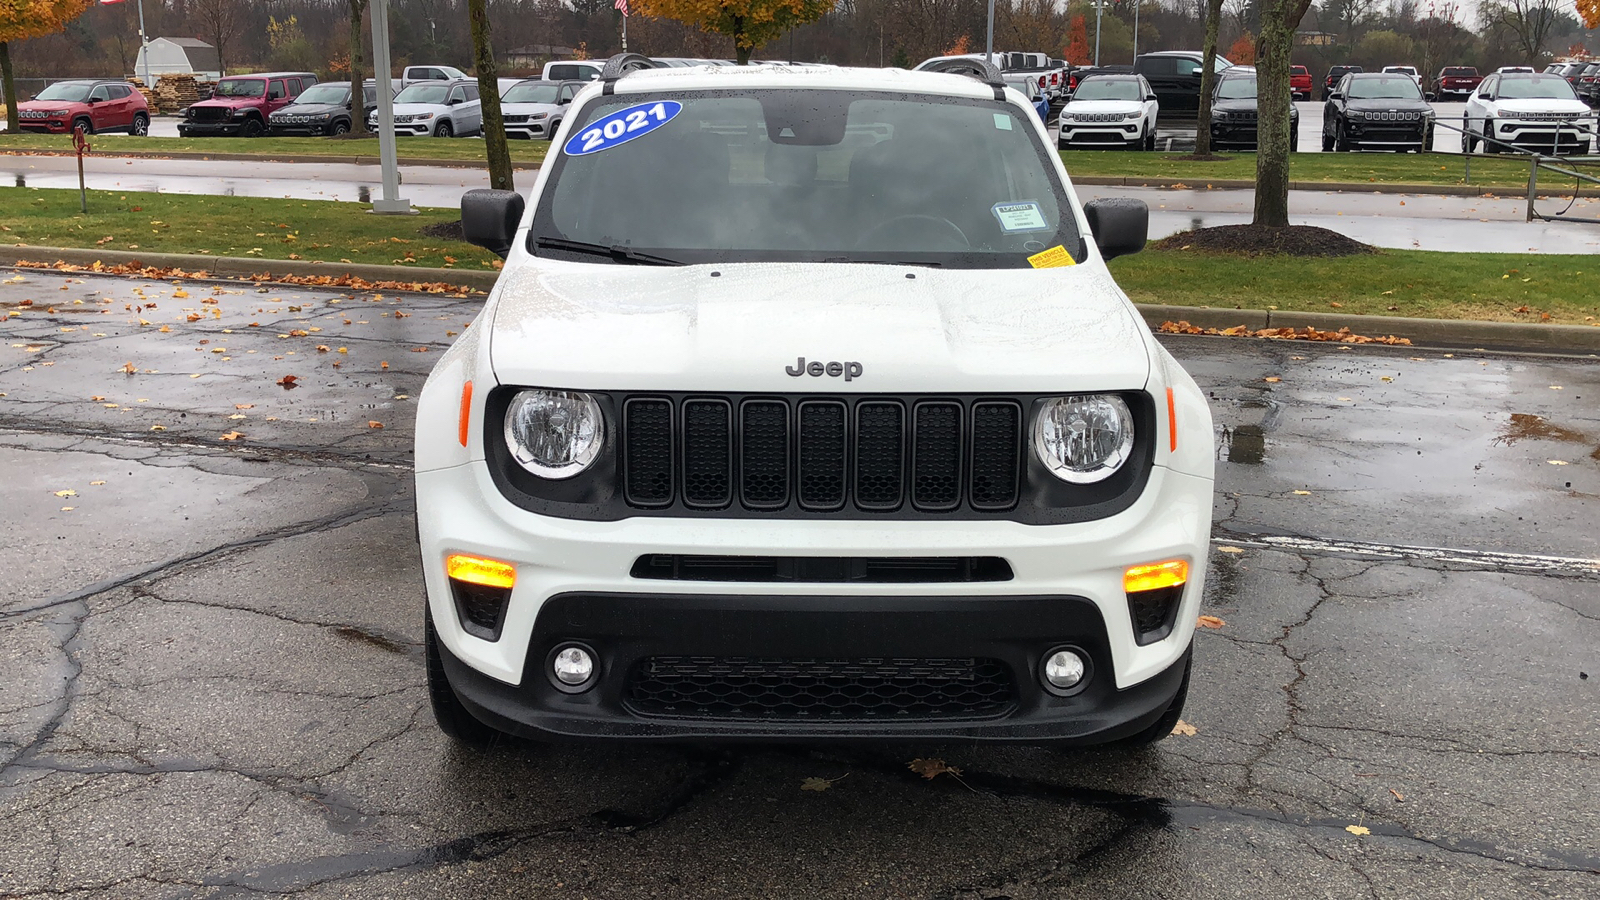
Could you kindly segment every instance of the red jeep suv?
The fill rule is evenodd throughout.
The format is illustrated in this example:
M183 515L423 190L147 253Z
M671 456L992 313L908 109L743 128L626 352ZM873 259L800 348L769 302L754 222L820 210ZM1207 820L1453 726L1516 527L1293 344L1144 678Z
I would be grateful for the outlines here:
M79 124L89 133L108 132L126 132L133 135L147 135L150 119L147 103L142 94L126 82L81 80L58 82L48 86L32 100L17 104L21 131L43 133L70 133Z
M183 121L177 126L180 136L238 135L246 137L256 137L265 133L271 113L289 104L307 88L317 83L317 76L309 72L280 72L225 77L217 81L210 99L193 104L185 109Z

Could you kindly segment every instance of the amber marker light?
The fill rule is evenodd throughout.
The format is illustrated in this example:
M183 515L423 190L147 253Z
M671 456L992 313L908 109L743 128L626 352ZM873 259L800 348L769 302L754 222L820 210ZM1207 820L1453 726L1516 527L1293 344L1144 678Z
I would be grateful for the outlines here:
M1176 452L1178 443L1178 434L1176 418L1175 399L1173 387L1166 387L1166 395L1168 412L1169 428L1170 452Z
M1186 584L1189 569L1188 562L1181 560L1173 560L1159 563L1131 567L1126 570L1124 578L1124 588L1126 593L1135 593L1162 589Z
M461 446L466 447L468 443L472 393L473 387L472 383L469 379L464 385L461 398L458 429L458 438ZM1169 390L1169 403L1170 401L1170 388Z
M515 579L515 569L513 565L499 561L462 554L452 554L447 559L447 573L450 578L467 583L494 588L509 589L513 587Z

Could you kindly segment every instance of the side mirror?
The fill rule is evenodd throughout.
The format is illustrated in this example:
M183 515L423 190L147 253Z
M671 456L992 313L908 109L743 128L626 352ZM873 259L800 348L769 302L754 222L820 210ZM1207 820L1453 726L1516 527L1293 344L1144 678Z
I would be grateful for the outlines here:
M1424 95L1425 100L1430 103L1436 101L1436 94L1433 92L1426 92Z
M462 227L465 238L468 242L489 250L504 258L508 254L525 208L525 199L518 192L489 189L473 189L462 195L461 204Z
M1101 198L1085 204L1084 212L1096 244L1103 258L1109 260L1119 256L1138 252L1143 249L1148 240L1149 218L1149 207L1142 201L1125 198Z
M1334 91L1329 94L1329 100L1339 100L1344 98L1343 92Z
M1145 96L1144 101L1158 101L1158 96L1152 93Z
M447 105L452 106L459 105L462 101L458 98L451 98L447 101Z
M572 97L562 97L558 99L558 105L569 105L572 101Z
M93 105L99 102L99 98L90 97L86 99L86 104Z

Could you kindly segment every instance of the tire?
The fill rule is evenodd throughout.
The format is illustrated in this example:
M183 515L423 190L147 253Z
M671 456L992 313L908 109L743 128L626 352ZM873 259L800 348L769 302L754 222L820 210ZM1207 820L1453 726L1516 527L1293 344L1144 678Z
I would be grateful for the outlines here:
M74 120L73 125L73 132L81 127L86 135L90 135L94 134L94 127L91 119L85 118L79 118Z
M558 131L562 120L556 119L547 126L546 135L546 140L553 141L557 131Z
M1156 149L1156 137L1152 129L1145 137L1143 149L1148 152L1154 152Z
M138 113L135 116L129 130L129 134L133 136L148 136L149 130L149 116L143 113Z
M265 132L265 128L261 120L256 117L252 116L245 119L241 127L241 136L248 138L254 138L261 137Z
M455 693L444 670L440 653L437 634L429 610L425 615L426 673L430 702L438 728L454 741L464 746L477 750L489 749L503 742L508 736L476 719Z
M443 119L437 126L433 134L434 137L446 138L450 138L454 136L454 130L453 125L449 119Z
M1335 127L1336 131L1334 140L1335 144L1335 150L1338 152L1354 152L1359 146L1345 137L1340 123L1336 122Z
M1470 124L1468 119L1464 115L1462 125L1462 132L1463 152L1469 154L1473 153L1477 145L1477 141L1470 131Z
M344 120L336 120L327 133L336 136L346 134L351 130L351 124Z
M1488 138L1495 133L1492 119L1485 117L1482 132L1484 153L1499 154L1504 149L1497 144L1491 142Z
M1166 710L1155 723L1144 730L1117 741L1116 746L1135 748L1150 746L1169 736L1181 718L1186 701L1192 671L1193 651L1192 646L1186 657L1182 679L1177 692Z

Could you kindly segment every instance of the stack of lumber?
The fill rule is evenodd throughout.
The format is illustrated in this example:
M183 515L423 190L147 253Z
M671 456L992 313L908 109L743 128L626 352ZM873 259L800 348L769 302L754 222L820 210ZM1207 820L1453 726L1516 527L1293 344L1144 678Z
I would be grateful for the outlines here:
M201 99L195 76L191 74L164 75L158 79L155 89L155 103L162 112L172 112L197 102Z
M135 77L128 80L144 97L148 107L153 110L158 109L154 92L143 84L141 79Z

